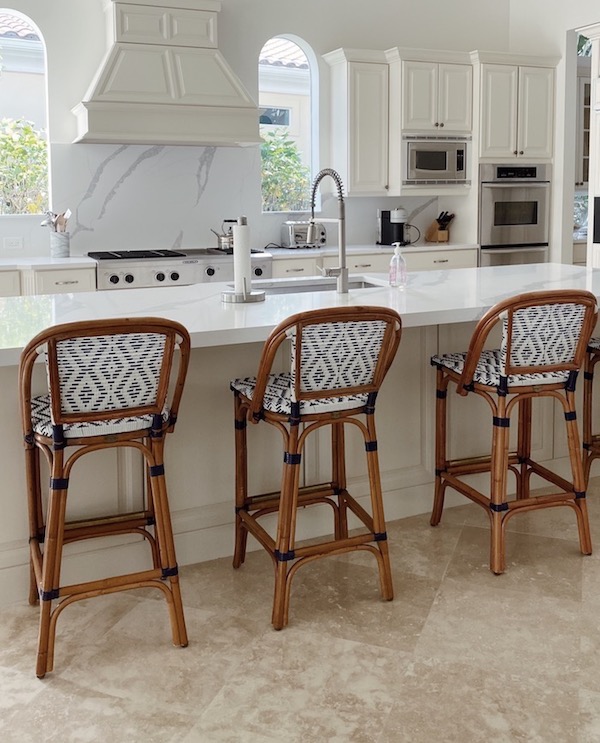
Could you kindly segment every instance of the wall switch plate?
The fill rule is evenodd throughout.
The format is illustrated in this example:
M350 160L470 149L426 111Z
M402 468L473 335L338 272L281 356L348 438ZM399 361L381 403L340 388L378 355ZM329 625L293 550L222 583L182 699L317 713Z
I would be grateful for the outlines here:
M3 237L3 246L4 250L14 251L23 249L24 242L22 237Z

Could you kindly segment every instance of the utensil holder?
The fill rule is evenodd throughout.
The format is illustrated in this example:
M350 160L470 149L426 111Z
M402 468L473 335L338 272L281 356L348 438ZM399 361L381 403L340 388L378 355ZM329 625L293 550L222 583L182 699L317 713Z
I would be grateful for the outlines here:
M58 258L69 257L70 253L70 233L66 232L58 232L50 231L50 254L52 258Z
M437 222L433 222L425 234L425 240L428 242L443 243L449 241L449 230L440 230Z

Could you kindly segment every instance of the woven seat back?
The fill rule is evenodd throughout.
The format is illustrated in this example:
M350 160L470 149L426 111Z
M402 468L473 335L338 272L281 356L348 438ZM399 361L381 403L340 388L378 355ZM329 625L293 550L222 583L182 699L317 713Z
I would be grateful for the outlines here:
M520 368L526 369L530 372L536 370L540 372L572 368L576 361L580 338L586 314L586 307L578 302L534 305L503 313L501 355L501 368L504 375L519 373Z
M365 320L367 321L326 322L289 328L287 334L291 341L292 400L296 401L306 397L329 397L346 393L350 390L357 391L363 388L372 389L388 323L382 320Z
M55 345L56 366L53 370L52 356L47 354L48 371L51 388L60 390L60 413L69 415L123 411L149 406L158 412L157 394L166 341L165 335L155 333L129 333L121 334L71 338L59 341ZM57 387L53 387L51 379L56 373Z

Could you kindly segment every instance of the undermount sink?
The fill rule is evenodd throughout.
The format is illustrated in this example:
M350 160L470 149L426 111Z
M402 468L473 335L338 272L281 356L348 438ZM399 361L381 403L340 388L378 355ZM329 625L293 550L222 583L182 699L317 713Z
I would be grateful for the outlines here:
M252 280L252 286L253 290L263 290L267 294L283 294L302 293L320 291L335 291L337 287L337 282L335 277L329 277L311 276L313 277ZM349 290L377 287L381 286L380 284L368 281L361 277L350 277L348 283Z

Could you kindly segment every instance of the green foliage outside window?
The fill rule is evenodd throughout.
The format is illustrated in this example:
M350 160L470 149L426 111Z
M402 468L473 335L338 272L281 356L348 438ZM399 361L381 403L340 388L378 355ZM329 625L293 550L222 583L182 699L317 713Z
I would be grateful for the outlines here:
M279 211L306 211L310 209L310 169L303 164L297 146L284 129L276 129L263 134L263 142L261 146L262 170L262 208L264 212Z
M0 124L0 214L37 214L46 212L48 208L48 159L47 142L42 132L36 130L31 122L21 119L1 119Z

